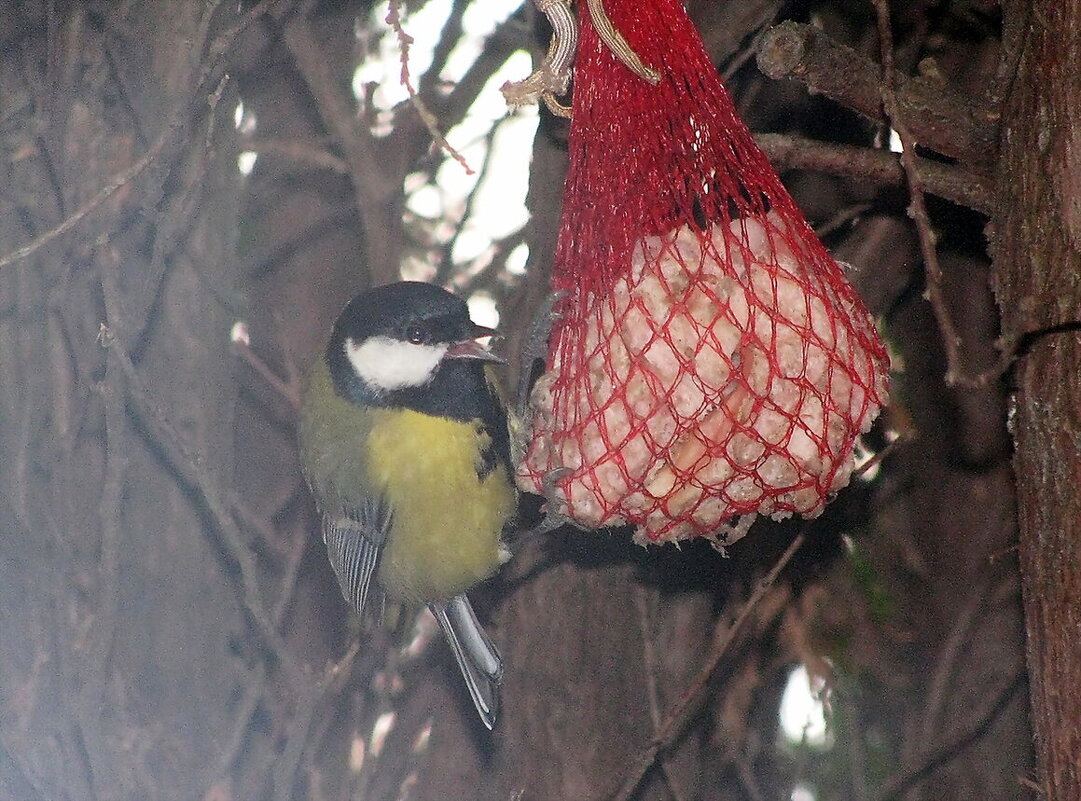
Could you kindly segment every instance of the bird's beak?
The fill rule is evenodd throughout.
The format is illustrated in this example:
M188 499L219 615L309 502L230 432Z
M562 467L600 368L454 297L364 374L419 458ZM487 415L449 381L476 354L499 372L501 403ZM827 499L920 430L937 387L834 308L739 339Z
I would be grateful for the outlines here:
M503 364L505 360L490 351L488 347L475 340L481 338L499 336L499 332L493 329L474 324L472 332L472 338L451 344L446 352L446 358L465 359L473 359Z

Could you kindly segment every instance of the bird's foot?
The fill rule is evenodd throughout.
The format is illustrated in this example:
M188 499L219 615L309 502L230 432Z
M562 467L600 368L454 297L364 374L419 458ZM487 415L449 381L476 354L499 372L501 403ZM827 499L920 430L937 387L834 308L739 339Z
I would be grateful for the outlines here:
M529 408L529 397L534 376L533 369L536 361L547 357L549 339L553 324L563 316L555 308L558 303L568 295L568 291L555 291L547 295L530 324L522 346L516 402L516 411L522 419L526 418Z
M554 530L568 524L573 524L573 520L567 512L568 506L559 489L557 482L574 472L569 468L561 467L549 471L541 478L542 490L542 495L545 500L542 510L544 515L539 524L532 529L531 534L543 534Z

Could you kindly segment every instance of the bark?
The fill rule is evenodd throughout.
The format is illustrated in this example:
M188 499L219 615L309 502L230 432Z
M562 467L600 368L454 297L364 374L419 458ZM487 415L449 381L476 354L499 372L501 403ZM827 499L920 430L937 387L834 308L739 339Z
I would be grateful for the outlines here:
M237 22L235 7L181 3L110 3L106 12L84 4L6 3L3 10L0 76L4 106L0 250L5 254L50 231L68 231L0 271L1 450L0 561L0 710L0 798L175 799L199 797L216 781L219 746L231 729L230 699L237 682L229 642L245 625L215 528L209 525L197 485L227 487L232 473L233 390L228 342L237 189L231 118L237 97L225 75L218 38Z
M786 22L770 29L764 36L758 51L758 66L772 79L793 77L805 82L811 89L833 98L873 120L881 120L880 68L875 62L834 41L813 26ZM942 80L922 76L901 81L897 89L898 103L904 117L912 121L921 144L946 155L978 163L986 161L988 148L985 137L992 129L991 121L964 97L947 87Z
M1081 465L1081 197L1081 77L1075 67L1081 57L1081 4L1037 2L1009 4L1009 45L1018 67L1004 109L998 209L994 237L997 287L1005 342L1019 348L1012 416L1016 451L1014 459L1032 713L1037 743L1040 795L1062 801L1081 797L1081 665Z

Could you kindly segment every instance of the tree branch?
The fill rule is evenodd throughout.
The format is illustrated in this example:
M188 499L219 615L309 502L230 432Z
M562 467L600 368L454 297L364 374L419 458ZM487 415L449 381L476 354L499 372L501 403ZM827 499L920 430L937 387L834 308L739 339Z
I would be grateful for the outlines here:
M1081 495L1078 490L1081 431L1081 329L1081 219L1078 186L1081 165L1077 134L1081 129L1081 76L1075 66L1081 58L1081 8L1075 3L1038 0L1004 3L1004 53L1019 57L1003 109L1003 147L993 242L996 297L1001 310L1003 339L1026 343L1013 376L1014 390L1010 404L1021 569L1032 724L1035 736L1038 776L1044 801L1071 801L1081 797L1081 693Z
M1013 696L1024 685L1025 673L1019 669L1013 671L1010 678L998 692L986 696L984 702L947 742L924 753L914 766L894 775L884 783L877 797L878 801L890 801L901 796L920 780L937 768L951 760L966 747L980 737L994 722Z
M304 141L246 136L242 136L239 143L242 148L262 155L277 156L320 168L324 168L341 175L349 175L349 166L347 162L331 152L321 143L313 141Z
M649 746L642 753L628 772L620 788L610 797L611 801L629 801L634 795L643 779L662 752L671 747L683 733L700 708L706 696L709 682L742 625L767 592L772 587L778 576L806 540L806 535L801 532L795 538L755 589L727 629L719 630L707 660L673 709L666 717Z
M107 328L103 326L102 343L113 353L126 380L125 393L132 409L152 440L183 482L198 494L214 526L221 535L228 556L238 565L243 586L242 601L262 640L285 670L286 677L296 686L302 686L304 674L300 665L292 655L263 602L258 582L257 566L231 513L227 499L220 492L214 480L201 466L181 434L164 415L139 376L128 355Z
M757 134L755 140L777 170L804 169L819 171L838 176L864 179L883 186L903 186L907 180L899 155L883 150L831 143L783 134ZM949 165L916 156L914 160L926 191L985 214L991 214L994 204L994 186L991 178L958 166Z
M947 359L946 383L951 386L982 387L1001 376L1012 362L1012 353L1004 351L997 365L978 375L968 375L962 366L961 337L947 306L943 290L944 278L937 253L937 234L933 231L924 193L925 178L921 172L915 156L916 141L908 118L904 116L896 89L898 77L894 68L892 35L888 0L871 0L876 11L882 64L882 78L879 86L882 107L886 113L890 125L897 133L902 145L901 159L910 195L909 213L915 224L926 276L926 293L940 331Z
M849 48L834 41L817 28L789 21L770 29L763 38L758 52L757 63L762 72L772 79L793 78L806 84L812 92L824 95L876 122L882 122L880 72L878 65ZM913 136L920 144L944 155L979 165L990 164L994 159L997 128L993 114L978 108L934 78L926 77L903 79L899 77L895 86L899 113L910 124Z
M225 58L238 38L252 24L275 7L286 5L292 0L264 0L245 14L240 22L213 42L198 80L192 82L192 90L178 104L163 131L143 156L108 180L97 193L60 223L37 237L27 244L0 258L0 269L29 256L74 228L120 189L130 184L166 153L171 152L185 143L191 121L193 106L209 96L218 88L225 74Z

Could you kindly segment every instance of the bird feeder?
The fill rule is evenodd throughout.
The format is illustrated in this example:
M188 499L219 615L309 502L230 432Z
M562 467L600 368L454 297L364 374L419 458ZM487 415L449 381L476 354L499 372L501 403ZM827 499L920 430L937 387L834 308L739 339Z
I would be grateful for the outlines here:
M806 222L738 115L679 0L592 0L580 4L564 206L552 277L553 290L565 293L558 302L546 369L531 393L531 438L517 477L522 489L544 493L568 519L585 528L635 524L639 541L649 544L705 535L723 546L742 536L754 515L814 517L851 476L855 438L868 430L887 397L888 357L870 315Z

